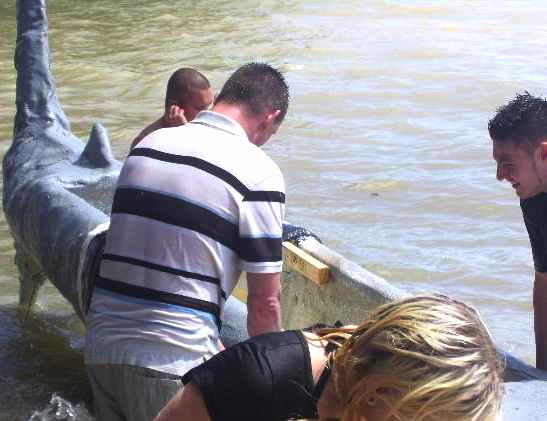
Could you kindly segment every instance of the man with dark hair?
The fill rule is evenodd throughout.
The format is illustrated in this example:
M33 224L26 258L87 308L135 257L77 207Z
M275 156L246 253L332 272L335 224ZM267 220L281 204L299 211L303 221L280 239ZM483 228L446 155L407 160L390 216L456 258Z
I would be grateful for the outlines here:
M219 334L226 301L236 285L242 271L247 271L247 330L251 336L280 329L280 274L282 266L282 224L285 198L283 177L278 167L258 146L263 145L278 128L287 112L289 98L288 87L282 75L268 64L252 63L238 69L225 84L211 111L202 111L189 124L155 131L142 140L130 153L122 169L114 196L110 227L87 318L85 357L99 420L151 420L181 386L180 376L222 349Z
M490 136L493 142L493 156L497 164L497 179L501 181L506 180L511 184L519 197L525 224L529 235L534 260L535 276L533 293L535 338L536 342L536 367L547 370L547 101L543 98L533 96L526 92L521 94L504 106L499 108L494 118L489 121L488 127Z
M130 147L130 150L145 137L154 131L162 128L180 126L194 119L197 114L201 111L209 108L213 101L213 93L208 80L203 74L196 70L191 68L180 68L173 73L170 78L167 85L165 101L165 112L160 118L146 127L140 133L133 141Z

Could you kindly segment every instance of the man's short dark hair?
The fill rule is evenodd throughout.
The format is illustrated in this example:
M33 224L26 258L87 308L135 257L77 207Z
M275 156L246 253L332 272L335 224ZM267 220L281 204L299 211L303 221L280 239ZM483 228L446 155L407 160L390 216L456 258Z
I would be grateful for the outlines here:
M491 139L496 142L511 142L518 146L523 146L534 149L542 141L547 140L547 102L544 98L531 95L526 91L522 94L517 94L516 97L507 104L497 109L496 115L488 122L488 128Z
M224 85L221 91L216 98L215 103L219 103L223 102L233 104L244 105L248 112L256 115L266 112L272 112L280 109L280 113L276 120L281 123L287 112L289 100L289 89L284 77L280 72L269 65L264 63L250 63L241 67L233 73Z
M169 79L167 85L165 101L165 107L167 108L173 103L182 104L190 99L190 94L193 92L210 88L210 84L208 79L203 74L196 70L191 68L180 68L173 73Z

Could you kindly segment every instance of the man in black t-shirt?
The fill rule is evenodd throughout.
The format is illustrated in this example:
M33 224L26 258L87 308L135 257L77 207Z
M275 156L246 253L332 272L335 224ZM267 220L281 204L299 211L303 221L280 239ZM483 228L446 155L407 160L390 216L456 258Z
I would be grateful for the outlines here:
M536 366L547 371L547 99L533 96L526 92L517 96L512 101L500 108L488 126L490 136L493 141L493 157L497 164L497 179L501 181L505 180L509 181L519 197L525 223L529 236L533 254L535 274L533 297L534 311L534 323L536 346Z

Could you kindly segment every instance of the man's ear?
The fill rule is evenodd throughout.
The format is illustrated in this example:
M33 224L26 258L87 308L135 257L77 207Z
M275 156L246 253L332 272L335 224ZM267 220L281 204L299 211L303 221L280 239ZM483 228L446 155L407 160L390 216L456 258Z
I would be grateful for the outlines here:
M282 111L278 109L266 115L266 121L269 123L275 124L275 121L280 114L281 112Z
M267 130L268 127L272 127L276 123L276 119L279 115L281 111L279 110L274 110L276 111L268 112L262 115L258 127L262 130Z

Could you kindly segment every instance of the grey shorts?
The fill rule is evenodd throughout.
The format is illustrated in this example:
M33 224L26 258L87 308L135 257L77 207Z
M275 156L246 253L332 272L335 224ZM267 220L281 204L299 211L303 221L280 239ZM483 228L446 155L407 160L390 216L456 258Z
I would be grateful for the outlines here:
M103 364L90 364L86 366L93 394L94 410L97 421L151 421L165 405L183 386L180 376L140 367L127 365Z

